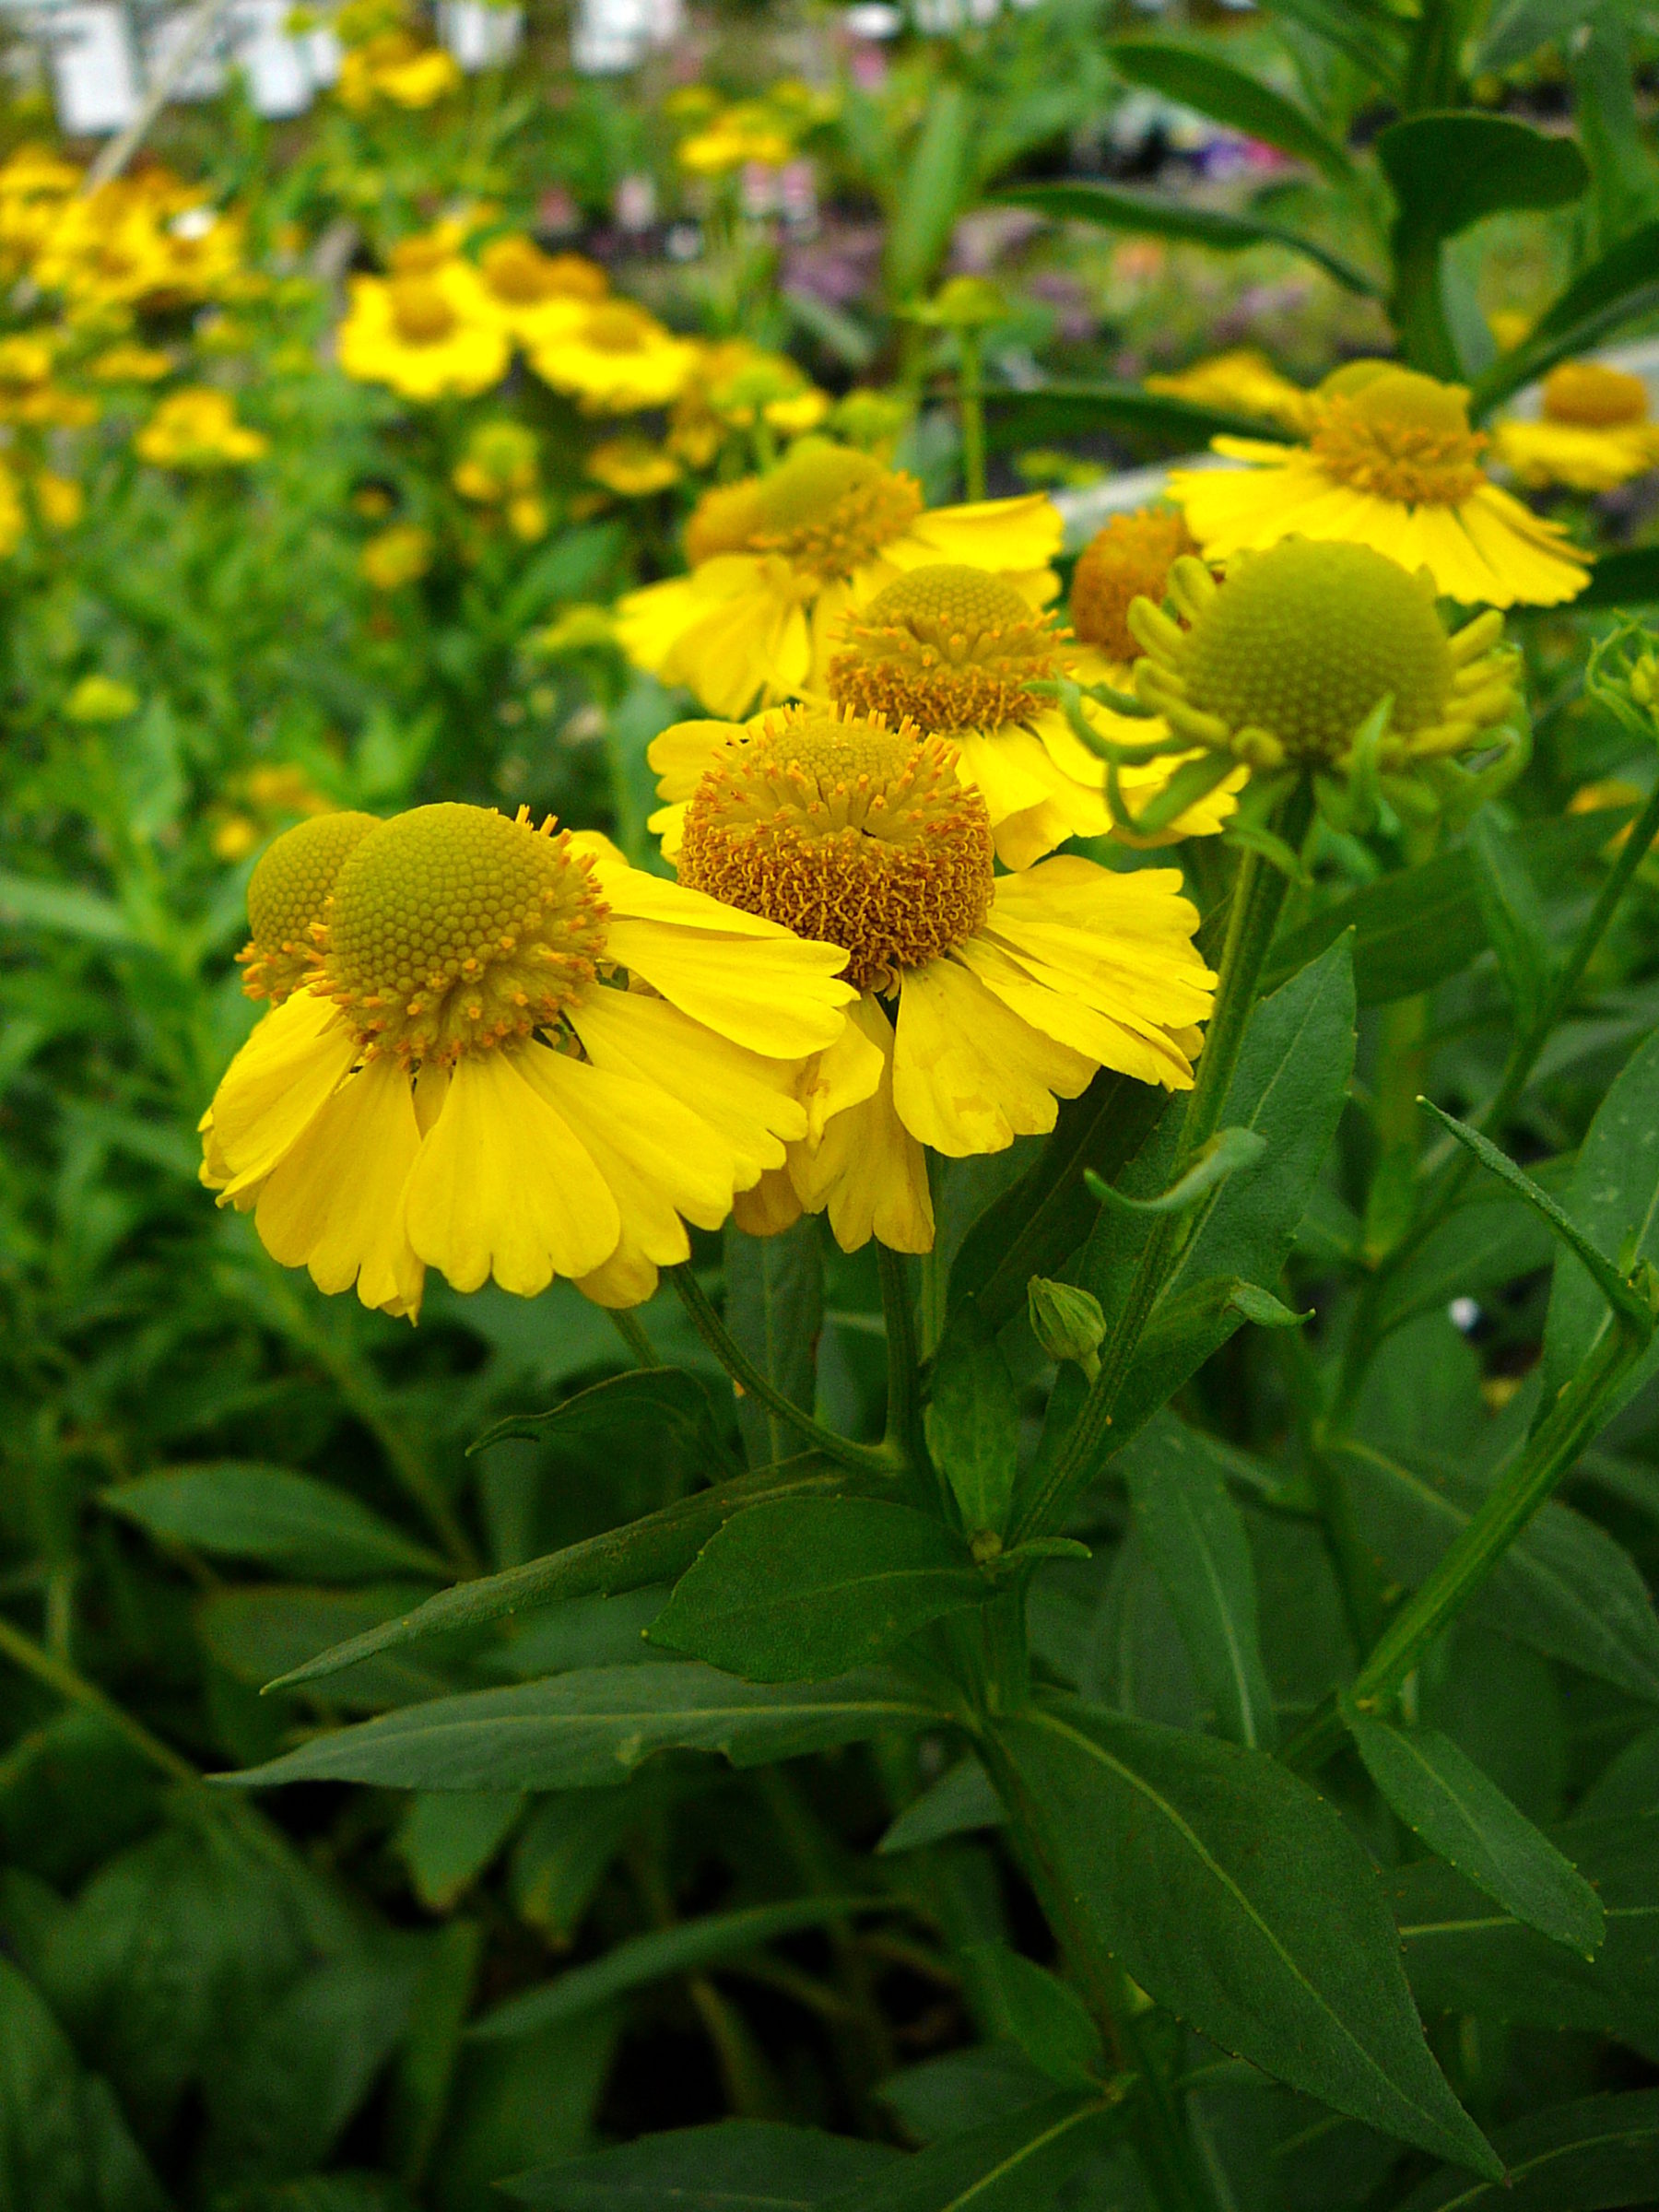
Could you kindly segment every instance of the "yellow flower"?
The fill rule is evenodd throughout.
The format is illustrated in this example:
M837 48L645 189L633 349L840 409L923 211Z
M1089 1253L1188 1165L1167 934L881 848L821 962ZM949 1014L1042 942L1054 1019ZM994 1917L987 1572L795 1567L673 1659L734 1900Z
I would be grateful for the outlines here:
M529 365L544 382L577 399L586 413L625 413L668 405L679 395L694 368L697 349L690 342L677 337L642 309L626 300L606 299L594 303L554 302L520 326Z
M140 703L138 693L126 684L96 672L83 677L71 690L64 705L66 718L85 725L122 721L135 711Z
M158 381L170 373L173 364L170 356L160 349L134 343L122 343L110 347L88 363L86 373L100 382L148 382Z
M1541 519L1489 480L1480 462L1488 439L1468 427L1465 390L1384 362L1364 360L1335 371L1311 397L1307 443L1287 446L1224 437L1212 441L1217 452L1253 465L1240 471L1175 472L1168 487L1207 559L1224 560L1238 550L1266 547L1289 535L1366 544L1410 567L1427 566L1440 593L1470 605L1556 604L1574 597L1588 581L1589 569L1559 526Z
M680 469L671 453L642 437L628 437L605 441L587 454L585 473L621 498L645 498L670 487L679 480Z
M471 265L456 258L421 275L394 275L389 278L359 276L351 280L349 310L338 331L337 348L341 369L356 380L385 383L407 399L423 400L479 394L501 381L512 359L509 336Z
M488 1281L529 1297L563 1274L602 1304L632 1305L653 1294L659 1267L688 1257L688 1220L712 1229L808 1124L794 1090L801 1061L838 1041L852 988L837 979L843 954L629 867L602 839L579 839L468 806L425 806L386 823L335 814L290 830L261 859L249 886L252 943L243 959L253 989L279 1000L230 1066L204 1121L203 1182L254 1218L265 1245L284 1265L306 1265L321 1288L412 1317L429 1265L464 1291Z
M841 1248L854 1250L874 1236L895 1250L928 1251L934 1231L924 1147L958 1158L994 1151L1054 1125L1058 1098L1078 1096L1102 1065L1175 1089L1188 1087L1215 981L1191 945L1198 918L1172 869L1117 874L1081 858L1055 857L1016 876L995 876L989 812L947 739L837 712L792 706L750 725L680 724L653 749L702 769L684 818L678 879L743 910L841 944L861 998L844 1034L807 1072L808 1132L790 1147L786 1177L771 1176L737 1207L739 1223L761 1232L784 1226L801 1210L826 1210Z
M1544 380L1541 418L1534 421L1510 420L1500 424L1494 436L1498 456L1528 486L1559 485L1587 492L1604 492L1659 465L1659 426L1649 418L1646 386L1641 378L1592 361L1562 363Z
M0 270L14 276L29 268L53 226L62 206L79 188L82 171L44 147L26 145L16 149L0 167Z
M85 498L81 486L74 480L42 466L34 472L31 487L40 519L48 530L64 531L74 528L85 512Z
M395 524L365 543L359 555L359 565L364 577L380 591L392 592L424 576L430 568L435 547L431 531L415 524Z
M1147 656L1135 664L1135 688L1179 736L1269 772L1289 767L1349 777L1363 737L1383 792L1416 815L1414 782L1434 793L1437 769L1458 754L1491 744L1520 711L1515 654L1501 646L1502 617L1489 609L1448 638L1437 610L1434 581L1425 569L1413 573L1367 546L1287 537L1265 552L1239 556L1219 586L1204 562L1178 559L1169 578L1169 595L1185 627L1145 598L1133 606L1129 622ZM1386 706L1380 731L1372 718Z
M1202 405L1278 421L1296 430L1306 427L1312 394L1281 375L1260 349L1242 347L1210 357L1175 373L1147 375L1145 389Z
M218 211L206 203L201 191L159 168L120 178L62 203L35 258L32 274L43 290L63 293L77 318L103 318L112 308L157 312L234 294L250 281L243 265L243 226L240 217Z
M269 449L267 437L239 423L231 398L225 393L206 387L186 387L162 399L148 421L135 437L135 449L142 459L159 466L198 469L249 463L261 457Z
M479 503L499 503L514 495L533 491L538 481L538 451L535 434L523 424L506 418L477 424L470 432L465 454L452 473L452 481L461 495Z
M680 165L695 174L716 178L751 164L774 168L782 167L794 157L794 139L763 104L747 101L723 110L705 126L682 140L676 152Z
M829 661L826 684L831 700L849 712L912 724L924 734L949 736L963 781L975 783L985 800L998 857L1007 868L1025 868L1071 836L1096 837L1113 830L1103 761L1083 741L1053 701L1054 680L1073 668L1079 656L1054 618L1034 608L1003 578L959 564L933 564L914 570L887 586L844 624L844 644ZM1159 841L1219 830L1236 802L1219 791L1175 819ZM1120 789L1130 814L1164 788L1174 763L1162 760L1120 771ZM1097 711L1109 734L1145 743L1152 725Z
M629 594L618 606L618 634L632 661L667 682L686 684L711 711L732 718L745 713L759 696L768 704L821 682L828 655L844 617L901 574L926 564L952 560L1003 574L1034 606L1053 595L1056 582L1047 565L1061 548L1062 524L1058 512L1042 494L924 512L920 486L865 454L817 438L805 438L771 472L704 493L685 535L691 573Z
M460 67L444 48L422 44L408 31L389 29L345 53L336 88L340 101L351 113L365 114L381 100L411 111L423 110L458 88L464 80Z
M832 406L828 394L815 388L790 357L765 350L742 338L699 344L695 367L672 412L669 446L693 468L708 468L734 431L750 430L760 423L786 437L796 437L821 425Z
M479 254L478 267L484 285L499 312L517 334L526 335L535 330L537 314L553 303L597 303L609 294L609 281L603 268L579 254L547 255L527 235L511 234L493 239Z

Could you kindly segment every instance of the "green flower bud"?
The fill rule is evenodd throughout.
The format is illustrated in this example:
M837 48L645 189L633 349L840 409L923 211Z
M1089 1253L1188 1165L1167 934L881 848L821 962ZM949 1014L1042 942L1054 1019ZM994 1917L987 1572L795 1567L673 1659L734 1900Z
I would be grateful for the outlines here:
M1029 1283L1028 1300L1031 1328L1044 1350L1057 1361L1071 1359L1080 1366L1091 1384L1100 1372L1099 1347L1106 1333L1106 1323L1100 1306L1091 1294L1075 1286L1035 1277Z

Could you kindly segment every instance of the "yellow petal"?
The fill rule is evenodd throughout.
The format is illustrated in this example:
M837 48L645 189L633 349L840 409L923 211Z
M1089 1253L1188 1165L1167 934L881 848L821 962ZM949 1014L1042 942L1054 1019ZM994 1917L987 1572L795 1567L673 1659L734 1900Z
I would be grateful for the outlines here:
M732 1219L745 1234L760 1237L775 1235L794 1225L804 1209L786 1166L765 1172L752 1188L735 1194Z
M547 1049L534 1043L512 1052L498 1050L464 1057L456 1066L440 1114L408 1178L405 1208L410 1243L426 1264L439 1267L457 1290L475 1290L492 1276L503 1289L529 1297L545 1288L556 1272L579 1278L603 1265L616 1249L622 1230L618 1208L598 1169L567 1124L527 1078L521 1064Z
M1045 1133L1054 1126L1056 1095L1077 1096L1088 1086L1095 1068L1084 1056L1030 1029L961 966L941 959L905 972L900 1006L893 1074L894 1103L906 1128L922 1142L951 1158L1006 1149L1016 1135Z
M408 1075L389 1056L374 1060L338 1088L270 1175L260 1194L254 1221L271 1256L286 1266L307 1265L320 1290L335 1295L357 1284L359 1298L367 1306L418 1311L424 1271L404 1231L402 1203L405 1184L421 1145Z
M730 740L747 735L747 724L707 719L680 722L661 732L647 747L647 761L656 775L658 797L670 801L688 801L694 794L701 779Z
M846 962L841 948L797 939L780 931L763 939L653 921L614 918L608 931L607 954L642 977L676 1006L729 1040L771 1058L800 1058L830 1044L841 1030L841 1011L855 994L836 973Z
M228 1172L219 1203L232 1202L253 1190L300 1136L351 1066L359 1052L357 1039L336 1006L309 992L300 992L265 1016L225 1074L213 1102L209 1156Z
M878 1080L876 1090L830 1119L819 1143L791 1147L790 1175L800 1199L810 1212L828 1210L832 1231L842 1251L859 1250L873 1235L891 1250L922 1253L932 1249L935 1223L923 1147L901 1123L894 1106L892 1074L894 1041L892 1027L877 998L866 994L849 1013L849 1022L877 1053Z
M1190 1088L1193 1078L1191 1062L1162 1028L1124 1013L1109 1014L1064 989L1053 988L1017 964L996 945L978 937L959 947L953 957L1021 1021L1094 1063L1168 1088Z
M540 1050L527 1061L525 1072L533 1086L574 1132L611 1190L621 1218L623 1243L635 1243L659 1265L675 1264L689 1253L681 1215L704 1228L719 1227L730 1210L735 1161L732 1149L716 1133L655 1083L594 1066L568 1056Z
M962 504L928 511L916 517L906 536L923 549L924 560L959 562L994 571L1041 571L1059 555L1065 535L1061 513L1046 494L1035 493L1016 498ZM889 547L882 549L890 559L896 548ZM910 547L900 540L901 557Z

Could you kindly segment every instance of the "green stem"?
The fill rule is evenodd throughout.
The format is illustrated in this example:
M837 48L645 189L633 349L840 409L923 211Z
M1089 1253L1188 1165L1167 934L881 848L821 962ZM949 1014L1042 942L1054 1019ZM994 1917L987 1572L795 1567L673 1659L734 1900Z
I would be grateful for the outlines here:
M912 1465L925 1467L926 1456L922 1430L918 1353L912 1290L905 1257L877 1241L877 1249L887 1345L887 1404L884 1448L890 1455L901 1456Z
M608 1317L638 1367L645 1370L660 1364L648 1335L634 1311L628 1309L607 1309Z
M1288 878L1261 853L1244 850L1230 908L1214 1009L1188 1101L1174 1174L1177 1181L1218 1126L1288 886ZM1016 1543L1059 1528L1077 1491L1091 1476L1112 1417L1112 1409L1167 1277L1192 1225L1190 1216L1158 1216L1141 1253L1128 1292L1086 1400L1043 1487L1029 1502L1012 1535ZM1293 849L1299 849L1312 818L1313 796L1310 780L1297 783L1275 829Z
M965 499L971 502L982 501L986 497L985 420L984 417L981 335L977 329L964 327L959 332L960 359L958 388Z
M790 1427L823 1455L849 1468L892 1477L899 1464L885 1447L864 1446L825 1429L776 1388L731 1336L686 1262L666 1271L695 1330L735 1384Z
M70 1702L99 1715L126 1739L146 1761L171 1779L200 1791L211 1802L228 1807L230 1800L220 1800L207 1792L196 1769L69 1665L53 1655L10 1623L0 1618L0 1651L24 1671Z

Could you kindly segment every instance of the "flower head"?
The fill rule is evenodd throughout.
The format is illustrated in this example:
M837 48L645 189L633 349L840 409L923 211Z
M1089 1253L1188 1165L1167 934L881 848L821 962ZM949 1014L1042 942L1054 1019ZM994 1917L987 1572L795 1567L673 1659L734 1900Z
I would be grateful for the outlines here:
M1160 604L1173 561L1198 549L1178 508L1146 508L1112 516L1084 549L1074 571L1068 607L1073 632L1080 643L1092 648L1112 667L1132 663L1138 649L1126 623L1129 606L1139 595Z
M385 383L406 398L428 401L451 394L474 395L491 387L505 374L512 356L509 335L472 265L455 258L424 272L395 273L386 279L361 276L351 280L349 310L337 334L339 365L355 380Z
M1557 484L1585 492L1606 491L1659 465L1659 425L1649 418L1646 386L1641 378L1591 360L1559 364L1544 381L1540 416L1534 421L1511 420L1500 424L1494 437L1499 456L1524 482L1536 488Z
M1144 380L1147 390L1214 408L1227 408L1300 429L1306 425L1311 394L1281 375L1264 353L1253 347L1238 347L1205 359L1178 372L1149 375Z
M677 337L644 310L627 300L608 298L595 302L571 302L546 311L524 334L526 356L535 373L553 388L569 394L589 413L624 413L667 405L677 398L692 372L697 350L690 342Z
M712 1228L808 1126L794 1088L801 1058L837 1042L851 989L837 979L843 954L629 868L606 844L463 805L441 803L380 823L363 816L324 816L285 833L261 860L250 888L249 985L278 999L228 1072L204 1121L203 1179L225 1202L253 1210L262 1240L284 1265L306 1265L325 1291L356 1286L363 1303L415 1313L428 1265L465 1290L488 1279L529 1296L563 1273L603 1303L634 1304L654 1289L658 1267L688 1257L687 1219Z
M1436 610L1433 581L1424 570L1413 574L1365 546L1288 538L1265 552L1239 557L1219 586L1203 563L1188 559L1175 563L1170 592L1185 627L1143 599L1131 608L1130 624L1147 656L1135 665L1136 688L1178 734L1268 771L1297 764L1346 773L1354 767L1356 747L1378 711L1387 706L1374 754L1387 791L1414 771L1488 741L1519 709L1513 654L1501 648L1501 617L1488 611L1449 638Z
M336 91L342 105L355 114L365 114L382 102L411 111L423 110L459 88L463 80L460 67L444 48L423 43L406 29L387 29L349 47L343 56Z
M432 532L420 524L400 522L390 525L367 541L359 554L359 565L365 579L378 590L394 592L427 574L432 564L436 547Z
M869 453L806 436L771 470L704 493L687 525L686 544L691 574L631 594L620 603L618 629L625 649L637 664L670 681L683 682L717 712L745 712L758 696L778 700L822 677L844 616L913 568L950 561L1002 574L1035 606L1056 588L1047 563L1059 549L1062 524L1057 510L1041 495L924 512L921 488L910 475L887 468Z
M1306 443L1288 446L1220 437L1215 451L1253 465L1243 471L1177 471L1168 488L1207 559L1219 561L1242 549L1260 549L1289 535L1364 544L1409 566L1427 566L1440 593L1472 605L1555 604L1573 597L1588 581L1588 568L1557 525L1540 519L1489 480L1482 462L1488 440L1468 425L1465 390L1382 361L1361 361L1334 372L1310 399Z
M157 465L187 469L204 469L248 463L262 457L268 448L267 437L238 422L233 402L228 394L204 386L178 390L162 400L133 442L140 457Z
M957 1157L1004 1149L1016 1135L1052 1128L1058 1098L1078 1095L1101 1065L1173 1088L1186 1087L1213 982L1190 943L1197 919L1171 870L1119 875L1080 859L1052 859L1018 877L996 877L989 810L948 740L873 714L791 706L762 716L754 726L691 723L665 733L653 748L653 764L695 776L676 861L681 882L841 946L863 996L841 1041L821 1056L808 1078L809 1132L790 1147L787 1177L772 1177L738 1208L746 1227L780 1228L802 1209L828 1211L837 1239L850 1251L875 1235L897 1250L928 1250L934 1230L923 1146Z

